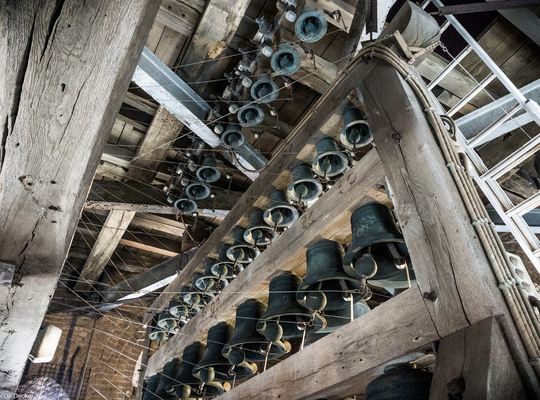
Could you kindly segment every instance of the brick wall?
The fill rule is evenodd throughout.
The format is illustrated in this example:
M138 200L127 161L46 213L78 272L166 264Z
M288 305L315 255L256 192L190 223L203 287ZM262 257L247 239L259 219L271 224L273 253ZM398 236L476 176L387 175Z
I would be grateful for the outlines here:
M132 381L137 361L142 350L137 344L142 345L144 336L143 329L141 325L116 319L123 317L112 311L106 314L111 318L101 317L97 320L94 330L94 319L62 313L46 315L45 322L56 326L62 329L62 336L53 360L49 363L39 364L30 363L23 379L23 383L37 377L47 376L54 379L73 400L75 399L78 385L82 384L82 390L79 399L126 399L135 398ZM85 359L90 343L90 349L85 377L81 378Z

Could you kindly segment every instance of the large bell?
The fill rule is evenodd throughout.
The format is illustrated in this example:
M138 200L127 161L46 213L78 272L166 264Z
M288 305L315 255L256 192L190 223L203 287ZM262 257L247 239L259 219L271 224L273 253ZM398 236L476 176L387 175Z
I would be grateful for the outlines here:
M218 260L213 263L211 267L211 272L216 276L220 276L229 279L236 277L238 273L242 271L243 267L237 263L235 264L227 255L230 246L226 245L222 245L219 249L219 253Z
M237 114L239 122L240 122L241 126L246 127L250 127L259 125L263 122L264 118L264 112L260 107L255 104L249 104L239 109Z
M228 282L225 278L219 278L212 274L208 274L197 272L195 272L192 281L192 285L201 291L208 293L216 293L222 291L225 286L227 286Z
M172 396L173 390L171 387L178 372L181 364L181 360L176 357L164 364L163 371L158 373L161 377L159 385L155 393L158 398L163 399L170 399L174 400L176 397Z
M159 314L157 325L161 328L169 331L174 329L177 325L177 319L171 315L168 311L164 311Z
M185 347L182 357L182 360L179 371L171 387L178 398L182 400L196 398L211 397L219 395L223 393L223 388L220 383L212 381L205 383L203 387L201 387L203 382L193 376L192 372L194 368L201 359L204 353L205 347L202 342L195 342Z
M317 145L317 155L314 160L312 166L313 171L320 176L327 177L333 177L343 172L348 167L348 159L346 155L339 151L337 144L332 138L323 138Z
M226 128L221 137L221 139L225 146L233 148L236 148L240 146L245 142L245 138L243 134L239 125L235 124L228 124Z
M269 340L278 340L282 338L289 339L302 337L305 329L307 335L314 333L318 331L326 326L326 321L317 313L315 313L300 305L296 300L296 292L302 281L299 277L289 272L283 274L275 277L270 281L269 288L268 308L257 324L257 330Z
M250 214L250 224L244 233L243 237L246 242L255 246L258 245L269 245L272 241L276 239L277 235L275 231L267 224L263 217L263 210L257 210Z
M366 387L366 400L428 400L430 397L430 390L433 377L433 373L419 369L413 369L412 365L408 363L398 363L400 364L389 365L384 368L384 373L373 380Z
M231 338L224 347L222 351L223 356L229 359L232 364L239 365L243 362L260 362L265 361L266 357L270 360L278 357L284 354L286 350L284 343L279 340L270 342L262 335L256 329L258 321L266 310L266 306L261 302L255 299L248 299L236 308L236 319L234 332Z
M258 249L251 244L245 241L244 237L245 229L242 228L237 230L234 234L234 240L233 245L228 248L226 253L228 258L233 261L237 264L239 263L244 264L252 262L260 253Z
M267 224L272 227L290 227L298 218L299 214L296 208L290 204L290 202L285 192L281 191L275 191L270 196L270 207L264 212L263 217Z
M154 328L149 335L150 340L154 342L163 343L167 341L168 339L168 332L163 330L163 329L158 328Z
M222 351L225 345L231 338L233 332L233 328L228 322L221 322L208 329L206 350L203 357L193 371L193 375L202 381L206 381L213 376L213 380L220 382L225 381L241 380L253 374L253 369L246 361L233 367L229 360L222 355Z
M344 126L340 134L340 140L342 145L347 148L353 150L360 147L365 146L372 142L373 137L369 126L362 111L357 108L351 108L344 114L343 118Z
M271 62L272 69L278 74L287 76L292 74L296 72L300 68L301 62L300 56L297 51L293 49L293 47L289 44L285 43L279 45L278 50L272 55Z
M159 400L159 397L155 396L161 379L161 375L159 374L155 374L149 378L143 395L142 400Z
M323 240L310 245L306 252L307 266L307 274L303 282L299 287L296 296L297 301L302 305L313 310L334 310L346 307L350 307L350 301L346 299L352 294L354 303L363 299L365 292L361 291L365 289L359 279L352 278L343 271L342 263L344 252L342 245L336 242L328 240Z
M387 288L409 288L409 283L407 277L407 272L412 285L416 282L409 255L402 235L394 221L389 209L380 203L370 203L356 209L351 216L352 235L353 239L343 260L344 271L354 278L367 277L371 285Z
M175 201L174 206L175 209L182 214L192 214L197 211L198 207L196 203L196 202L191 199L183 192L182 193L179 198Z
M301 41L308 43L313 43L318 41L326 34L327 28L327 22L321 11L316 11L310 8L306 8L298 18L295 25L295 33Z
M265 103L269 103L277 99L279 92L279 88L277 84L273 81L268 73L264 73L259 75L259 77L256 82L252 85L251 90L251 94L254 99L258 102Z
M312 200L320 196L323 189L321 184L317 180L313 178L313 173L309 165L303 163L295 167L292 173L293 180L288 188L287 193L288 197L293 200L299 202Z
M205 199L209 197L211 193L210 187L205 184L201 182L193 182L186 187L185 191L188 197L195 200L201 200Z
M206 156L203 161L202 166L197 169L196 174L197 178L201 181L205 183L212 183L217 181L220 179L221 175L220 171L217 168L216 158L213 156Z

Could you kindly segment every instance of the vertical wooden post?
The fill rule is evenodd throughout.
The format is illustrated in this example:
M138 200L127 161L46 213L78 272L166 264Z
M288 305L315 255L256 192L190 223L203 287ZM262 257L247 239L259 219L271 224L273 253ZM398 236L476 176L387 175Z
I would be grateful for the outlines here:
M160 4L160 0L85 1L81 0L6 0L0 6L0 227L0 260L16 266L12 287L0 287L0 398L12 398L22 375L25 363L54 291L95 171Z

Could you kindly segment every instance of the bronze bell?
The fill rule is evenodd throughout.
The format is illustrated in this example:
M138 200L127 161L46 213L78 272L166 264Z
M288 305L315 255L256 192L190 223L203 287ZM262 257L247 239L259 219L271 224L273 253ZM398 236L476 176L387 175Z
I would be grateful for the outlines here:
M277 99L279 92L279 88L277 84L272 80L270 74L266 73L261 73L256 82L252 85L251 90L251 94L254 99L258 102L263 103L269 103Z
M159 374L155 374L149 378L143 395L142 400L159 400L159 397L155 396L161 379L161 375Z
M198 207L196 203L196 202L189 198L187 196L183 191L179 198L174 203L174 208L179 212L182 214L192 214L197 211Z
M240 125L234 124L228 124L225 131L222 133L221 139L225 146L233 148L237 148L245 142L245 138L241 130Z
M196 272L193 277L192 281L192 285L201 291L205 293L216 293L222 291L224 287L228 285L228 281L223 277L219 278L212 274L208 275L204 273Z
M149 335L150 340L154 342L163 343L167 341L168 339L168 332L163 330L159 328L154 328Z
M264 212L263 217L267 224L275 229L278 227L290 227L298 218L299 214L296 208L290 204L290 202L285 192L281 191L275 191L270 196L270 207Z
M237 114L239 122L240 122L241 126L246 127L250 127L259 125L263 122L264 118L264 112L260 107L255 104L248 104L239 109Z
M222 245L219 249L219 253L218 260L214 262L211 267L211 271L214 275L223 277L229 279L236 277L237 274L243 270L243 267L239 264L231 261L227 255L228 249L231 247L227 245Z
M203 342L195 342L185 347L182 357L182 361L174 382L171 384L170 388L173 389L178 399L182 400L216 396L223 393L223 388L220 383L212 381L204 384L198 379L193 376L193 369L202 358L205 348Z
M384 368L384 373L373 380L366 387L366 400L428 400L430 397L430 392L433 374L427 371L420 369L414 369L412 365L408 363L397 363L399 364L389 365Z
M327 28L327 22L322 11L316 11L311 8L305 8L302 13L298 18L295 25L295 33L301 41L308 43L313 43L318 41L326 34Z
M310 245L306 252L307 266L307 274L304 281L299 287L296 296L297 301L302 305L313 310L334 310L350 306L349 296L353 295L353 303L362 300L366 295L366 286L358 279L353 278L345 273L342 266L344 251L342 245L336 242L328 240L323 240Z
M194 306L189 304L182 300L175 299L170 301L167 309L171 315L175 317L180 319L179 323L187 319L192 317L197 314L199 310L198 306ZM182 293L182 298L185 293Z
M201 181L205 183L211 183L215 182L219 180L221 176L221 172L217 168L216 158L213 156L206 156L203 161L202 166L197 169L196 174L197 178Z
M186 187L185 192L188 197L195 200L203 200L207 198L211 195L211 188L204 183L200 182L193 182Z
M245 229L241 228L234 232L234 240L233 245L228 248L226 253L229 260L233 261L237 264L239 263L244 264L252 262L260 253L258 249L251 244L245 241L244 237Z
M308 201L318 198L322 192L323 189L321 184L317 180L313 178L313 173L309 165L303 163L294 168L292 172L293 180L287 191L287 194L289 198L297 202Z
M221 382L226 381L241 380L253 374L253 369L246 361L239 365L233 366L222 354L223 347L231 338L233 332L233 328L228 322L220 322L209 329L207 336L207 343L206 350L203 357L193 371L193 375L205 383L213 374L213 380Z
M211 301L215 296L213 293L207 292L202 292L192 285L188 286L184 286L181 291L180 295L182 300L189 305L195 307L199 308L203 307Z
M373 137L370 128L362 111L357 108L351 108L344 114L343 118L344 126L340 134L340 141L342 145L348 149L353 150L357 148L365 146L372 142Z
M172 330L177 327L177 322L176 318L171 315L168 311L164 311L159 314L157 325L161 328L165 330Z
M314 333L325 327L326 323L325 319L318 314L313 312L302 306L296 300L296 292L302 280L296 275L287 272L283 274L275 277L270 281L269 288L268 308L259 321L257 325L257 330L269 340L278 340L282 337L286 339L297 338L304 336L304 329L307 335Z
M263 211L258 209L250 214L250 224L244 233L243 237L246 242L250 244L255 246L260 245L268 245L278 236L275 232L266 222L263 217Z
M175 399L175 397L170 395L174 394L173 393L173 389L169 387L174 383L174 380L179 370L181 364L181 360L176 357L164 364L163 371L158 373L161 377L158 388L155 393L155 395L162 399Z
M351 222L353 239L343 260L344 270L351 276L356 278L367 277L371 285L388 288L409 288L408 275L412 286L416 281L409 255L403 236L396 225L389 209L380 203L370 203L356 209L351 216Z
M341 174L348 166L348 159L346 155L339 151L337 144L332 138L323 138L317 145L317 155L314 160L312 166L313 171L318 175L324 177L324 179Z
M301 65L301 59L298 53L291 45L287 43L283 43L278 46L278 50L272 55L271 62L272 69L278 74L287 76L297 72Z
M270 342L262 335L256 329L258 321L266 310L266 306L261 302L255 299L248 299L236 308L236 319L234 332L231 338L223 348L222 353L232 364L239 365L244 362L263 362L268 356L268 359L274 359L284 354L286 350L284 343L279 340L274 342Z

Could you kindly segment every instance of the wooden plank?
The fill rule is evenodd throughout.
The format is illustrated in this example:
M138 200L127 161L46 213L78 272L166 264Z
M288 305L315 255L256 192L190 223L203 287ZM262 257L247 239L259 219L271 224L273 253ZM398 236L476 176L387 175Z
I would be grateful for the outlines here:
M135 94L128 91L123 101L125 103L146 113L151 115L155 115L158 107L159 106L152 101L138 96Z
M156 21L177 32L181 33L182 35L189 36L192 32L198 21L200 16L200 12L188 3L185 3L181 1L171 0L162 0L162 2L156 17Z
M0 205L0 260L16 265L16 279L12 288L0 287L0 369L1 373L0 398L12 398L20 380L29 353L49 304L73 236L82 206L103 149L113 125L159 5L150 0L103 2L56 1L48 0L37 2L30 0L6 2L0 14L0 56L2 72L0 76L0 111L2 146L0 185L3 189Z
M505 338L496 318L490 317L441 339L437 352L437 359L430 398L438 399L449 398L456 396L464 400L491 399L497 398L510 400L527 399L519 376L513 361ZM459 389L461 383L463 390Z
M117 119L141 131L142 132L146 132L148 128L148 126L140 123L121 114L117 114Z
M132 247L143 250L153 253L164 255L169 257L173 257L179 254L179 251L172 251L164 249L155 245L152 245L135 240L131 240L122 238L124 239L120 239L119 244L126 246Z
M362 396L368 383L383 372L385 366L394 362L408 362L414 357L400 357L414 352L439 338L437 331L427 312L417 287L413 287L396 297L382 304L366 314L282 361L278 364L219 396L219 400L245 400L258 399L262 400L285 399L321 399L336 400L355 395Z
M350 216L355 209L364 204L376 201L383 202L387 193L376 188L385 173L376 150L373 150L363 158L341 179L286 231L277 239L221 292L218 296L182 329L182 335L175 336L155 354L150 358L149 367L153 370L160 369L167 360L177 353L196 336L202 335L206 330L219 321L234 318L235 307L241 303L245 297L267 297L268 281L281 271L292 271L300 276L305 275L305 251L309 245L324 238L346 243L351 239ZM180 275L180 279L190 277L193 272L187 268ZM171 297L179 288L175 285L170 285L167 291Z
M167 26L164 30L157 47L154 53L164 64L171 68L175 67L179 56L182 49L187 39L187 37L183 35L168 27Z
M171 234L179 237L182 236L185 230L185 225L178 221L172 219L161 217L156 215L148 214L138 214L133 218L132 223L133 225L145 228L147 229L160 231L164 233Z

